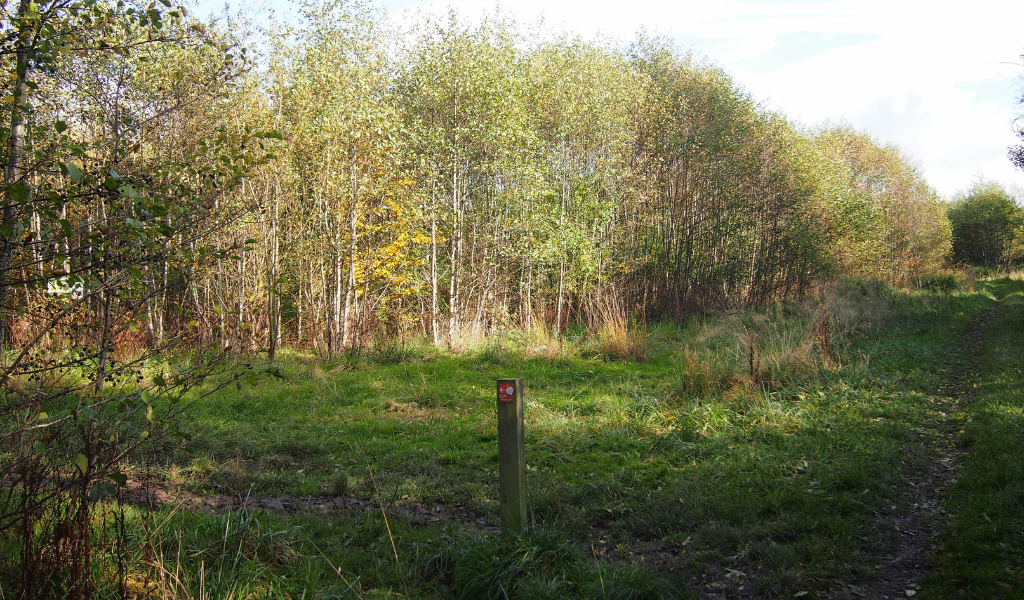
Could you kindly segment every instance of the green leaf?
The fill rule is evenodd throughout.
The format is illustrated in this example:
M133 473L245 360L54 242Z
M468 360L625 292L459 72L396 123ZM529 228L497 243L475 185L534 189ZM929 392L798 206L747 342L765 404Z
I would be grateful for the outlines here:
M82 171L78 166L73 163L68 162L65 166L67 171L70 178L73 183L78 183L82 178Z
M175 431L170 434L170 436L187 442L192 440L192 436L184 432L180 431Z
M120 487L124 487L127 483L127 476L122 473L111 473L107 476L113 481Z
M146 404L146 417L148 422L153 422L155 419L155 412L152 404Z
M124 184L119 187L119 192L123 195L133 199L140 197L138 193L132 185L128 184Z
M67 124L63 121L59 120L55 122L55 129L58 133L62 133L68 129Z
M28 200L31 190L30 186L23 180L12 185L9 190L11 198L17 203L24 202Z
M59 222L62 232L62 237L71 238L73 234L72 229L70 222L66 219L60 219Z
M88 458L83 454L78 454L72 459L72 463L79 469L82 475L86 475L85 474L88 468Z
M125 221L128 225L137 229L140 229L144 227L144 223L142 221L135 219L131 217L126 217Z
M116 495L117 491L117 488L107 483L97 483L90 489L89 501L94 503L106 497L110 497Z

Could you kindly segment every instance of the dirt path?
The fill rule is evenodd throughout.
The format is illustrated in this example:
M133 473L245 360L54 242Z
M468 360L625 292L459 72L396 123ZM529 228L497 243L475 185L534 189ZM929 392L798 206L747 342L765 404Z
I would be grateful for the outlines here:
M219 513L243 508L293 514L303 512L326 513L342 511L368 513L381 511L381 504L374 500L365 500L350 496L322 497L308 497L285 494L273 495L247 494L241 493L233 495L220 494L210 495L193 494L185 490L171 488L157 484L147 484L132 482L127 490L125 501L131 504L155 508L175 505L192 510L207 510ZM388 515L401 515L416 523L425 524L441 522L456 522L473 527L497 529L497 524L465 509L440 505L428 506L419 502L400 500L392 502L385 499L382 506Z
M828 597L834 600L844 600L857 598L884 599L915 597L932 565L932 560L939 549L940 528L946 519L942 501L945 490L955 482L961 454L958 435L959 417L969 397L977 367L977 356L985 332L995 313L990 310L979 317L967 334L962 345L956 349L950 364L951 376L930 400L928 419L918 431L923 449L916 452L904 449L910 459L905 475L911 487L898 504L878 514L879 524L892 527L899 533L889 555L885 556L870 581L857 585L849 584L834 590Z

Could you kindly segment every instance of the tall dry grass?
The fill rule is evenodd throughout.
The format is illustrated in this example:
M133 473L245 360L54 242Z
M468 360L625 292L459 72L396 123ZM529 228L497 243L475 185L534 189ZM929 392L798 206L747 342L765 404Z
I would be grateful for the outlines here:
M639 324L630 320L629 313L622 298L613 289L608 288L591 300L590 312L596 322L596 331L594 337L594 347L598 354L615 360L642 361L648 357L648 337L646 324Z
M799 303L778 304L766 309L745 311L724 315L691 325L690 339L673 355L679 374L677 394L684 397L730 396L755 388L776 389L795 383L814 381L827 373L844 369L842 348L853 333L880 326L889 314L891 290L882 284L855 281L832 283L821 287L815 295Z

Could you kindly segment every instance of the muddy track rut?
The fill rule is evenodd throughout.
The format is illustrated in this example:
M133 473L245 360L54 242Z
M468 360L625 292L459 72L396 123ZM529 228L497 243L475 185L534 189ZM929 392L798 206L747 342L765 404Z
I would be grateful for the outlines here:
M904 475L910 485L900 503L903 509L883 511L877 515L881 525L896 529L898 538L887 555L883 556L877 569L867 582L838 586L827 597L833 600L864 598L879 600L915 597L932 567L932 561L939 549L941 528L947 518L942 504L945 490L956 481L962 451L959 442L960 418L970 398L977 372L977 359L984 334L995 313L990 309L976 320L959 347L954 350L949 364L950 376L930 400L927 419L918 431L922 444L922 452L909 461Z

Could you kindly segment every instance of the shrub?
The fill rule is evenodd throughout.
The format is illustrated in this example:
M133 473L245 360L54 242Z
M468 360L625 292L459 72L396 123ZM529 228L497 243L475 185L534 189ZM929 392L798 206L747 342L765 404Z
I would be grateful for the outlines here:
M913 286L918 289L934 292L945 293L953 293L961 290L961 285L957 278L954 274L947 273L945 274L926 274L915 278L912 282Z

